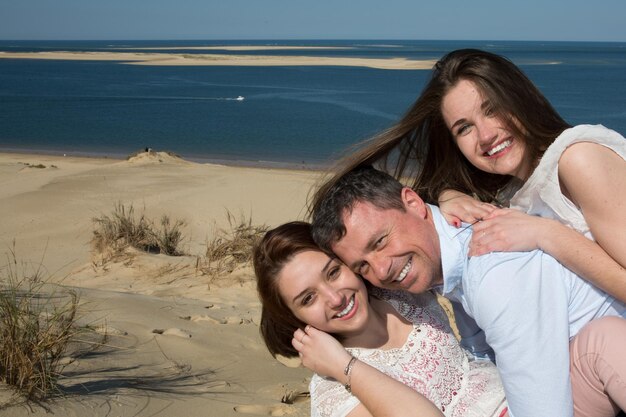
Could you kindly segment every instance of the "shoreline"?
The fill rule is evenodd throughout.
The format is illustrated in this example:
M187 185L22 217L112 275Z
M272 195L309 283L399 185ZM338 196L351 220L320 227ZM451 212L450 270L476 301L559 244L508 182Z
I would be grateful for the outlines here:
M431 70L437 60L411 60L404 58L368 58L334 57L288 56L264 55L234 55L212 54L186 54L106 52L83 52L55 51L53 52L0 52L0 59L33 59L58 60L109 61L118 61L122 64L135 65L166 66L343 66L362 67L391 70Z
M329 170L335 161L330 159L327 164L319 163L310 163L279 161L268 161L237 159L220 158L214 157L195 157L187 155L182 155L165 150L159 150L151 149L152 152L166 152L184 161L200 164L212 165L237 168L249 168L275 170L321 172ZM0 157L5 155L41 158L53 157L64 158L76 158L90 160L124 161L142 152L140 149L134 153L125 154L113 152L109 153L53 150L4 148L0 147Z

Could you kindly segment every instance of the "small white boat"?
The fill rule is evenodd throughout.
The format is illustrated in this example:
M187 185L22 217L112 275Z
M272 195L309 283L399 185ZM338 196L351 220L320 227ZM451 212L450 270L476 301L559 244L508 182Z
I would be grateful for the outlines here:
M235 100L240 101L246 100L245 99L245 97L241 96L237 96L235 99Z

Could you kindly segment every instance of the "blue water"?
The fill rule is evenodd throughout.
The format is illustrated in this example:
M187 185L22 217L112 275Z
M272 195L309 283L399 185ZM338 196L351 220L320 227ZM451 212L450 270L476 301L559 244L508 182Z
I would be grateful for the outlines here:
M400 117L421 91L430 72L342 67L169 67L125 65L115 62L0 59L0 150L14 150L76 154L123 156L145 147L171 151L191 159L276 162L318 165L336 157L349 146L389 126ZM158 46L168 47L251 44L333 46L348 47L352 49L280 51L215 51L216 53L408 58L435 59L455 48L476 47L505 55L521 66L569 123L600 123L626 134L626 43L397 41L222 41L218 42L178 41L71 42L67 41L0 41L0 51L101 50L135 50ZM172 49L168 52L203 53L207 51ZM244 95L245 101L233 100Z

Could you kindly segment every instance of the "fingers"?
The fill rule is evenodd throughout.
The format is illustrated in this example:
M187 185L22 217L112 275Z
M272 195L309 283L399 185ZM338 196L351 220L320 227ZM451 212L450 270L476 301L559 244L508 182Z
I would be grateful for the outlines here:
M464 212L458 217L462 220L467 223L473 223L477 221L482 220L488 217L493 212L498 208L490 204L486 203L478 203L466 208Z
M484 229L479 231L474 231L468 250L468 256L471 257L476 256L480 256L491 252L489 245L489 241L490 239L488 234Z
M461 225L462 221L456 216L442 212L444 218L447 222L449 224L452 226L459 228Z
M494 208L489 214L485 216L484 220L496 218L496 217L508 214L512 211L511 209L501 208L494 207Z
M488 244L470 244L468 252L468 257L472 257L484 255L493 252Z
M492 219L487 219L473 225L473 232L469 247L468 256L479 256L496 251L503 250L502 244L501 227Z
M309 325L307 325L303 330L299 328L294 331L293 339L292 340L292 344L296 350L300 350L303 346L305 342L305 337L307 337L309 332L314 328Z
M475 212L475 216L477 220L479 219L483 219L489 216L490 214L498 209L497 207L492 205L493 204L485 203L481 203L476 207Z

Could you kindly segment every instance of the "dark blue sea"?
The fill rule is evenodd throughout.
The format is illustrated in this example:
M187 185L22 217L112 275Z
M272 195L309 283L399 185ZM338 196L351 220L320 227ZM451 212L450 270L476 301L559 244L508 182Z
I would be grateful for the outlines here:
M430 72L425 70L385 70L337 66L271 67L191 67L126 65L119 62L0 59L0 150L122 157L146 147L171 151L189 159L267 164L276 163L317 166L337 157L350 146L393 124L420 93ZM310 41L0 41L0 51L144 51L150 47L172 47L158 52L208 53L204 51L176 49L185 46L238 45L289 45L345 47L350 49L249 51L213 51L222 54L308 55L317 56L436 59L453 49L469 47L484 49L507 56L523 69L570 124L601 123L626 135L626 43L449 41ZM242 102L234 99L239 96L246 97Z

